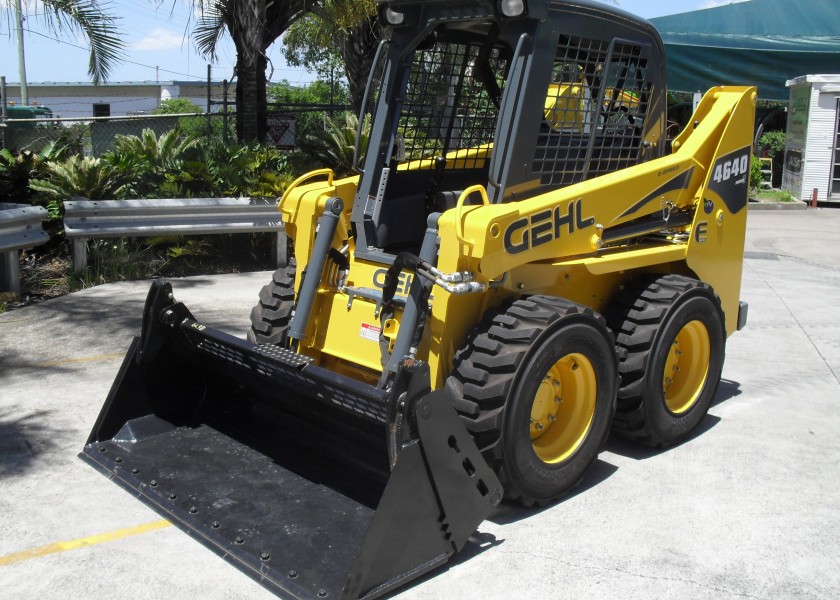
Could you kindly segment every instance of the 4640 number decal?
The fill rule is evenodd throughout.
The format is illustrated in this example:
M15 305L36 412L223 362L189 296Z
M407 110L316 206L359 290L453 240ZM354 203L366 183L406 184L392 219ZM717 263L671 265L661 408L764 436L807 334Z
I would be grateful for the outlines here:
M711 179L708 185L708 190L718 195L726 205L731 213L736 214L747 206L748 197L748 181L750 170L750 152L751 148L747 146L721 157L715 161Z
M749 152L742 155L729 159L728 157L721 161L718 161L715 167L712 178L715 183L722 183L729 180L730 178L742 175L746 176L749 171ZM734 183L742 183L738 181Z

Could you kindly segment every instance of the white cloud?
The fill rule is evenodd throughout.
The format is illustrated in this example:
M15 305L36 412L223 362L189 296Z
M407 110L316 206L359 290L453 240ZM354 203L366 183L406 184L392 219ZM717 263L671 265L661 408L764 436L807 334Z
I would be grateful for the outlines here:
M156 27L149 32L146 36L130 45L131 49L137 51L154 51L176 49L182 48L184 41L183 35L175 33L164 28Z
M712 8L736 3L745 2L751 0L705 0L700 6L699 8L702 9Z

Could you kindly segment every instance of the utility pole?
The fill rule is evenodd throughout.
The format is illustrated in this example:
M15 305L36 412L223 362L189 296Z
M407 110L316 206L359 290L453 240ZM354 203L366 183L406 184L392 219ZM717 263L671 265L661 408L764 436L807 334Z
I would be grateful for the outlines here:
M28 107L29 103L27 81L25 63L25 59L23 35L23 17L22 13L21 0L15 0L16 22L16 29L18 41L18 49L19 71L20 84L21 104Z

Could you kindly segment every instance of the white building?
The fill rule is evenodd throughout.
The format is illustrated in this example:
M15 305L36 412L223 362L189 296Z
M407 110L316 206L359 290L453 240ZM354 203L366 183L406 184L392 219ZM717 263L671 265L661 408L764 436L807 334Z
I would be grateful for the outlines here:
M145 114L157 108L162 100L173 98L186 98L198 106L202 112L208 111L208 85L206 81L167 81L163 82L142 81L138 82L118 82L95 85L83 82L28 83L29 104L43 105L51 109L56 116L71 118L87 118L95 116L119 116ZM210 112L221 111L224 92L223 82L212 82L210 86ZM7 102L19 105L21 101L19 84L6 84ZM228 101L232 104L235 98L235 84L231 84L228 91Z
M788 81L786 85L790 90L790 102L788 112L784 169L782 187L796 197L807 201L812 198L813 191L817 189L817 199L821 202L840 202L840 74L835 74L821 75L804 75Z

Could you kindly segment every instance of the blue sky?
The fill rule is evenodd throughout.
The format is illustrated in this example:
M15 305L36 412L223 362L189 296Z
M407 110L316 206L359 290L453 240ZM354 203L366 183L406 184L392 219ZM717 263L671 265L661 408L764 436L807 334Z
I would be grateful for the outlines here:
M187 0L164 0L158 9L151 0L106 0L111 12L121 17L119 24L126 37L127 48L126 61L115 66L110 81L206 80L207 60L195 51L187 35L191 3ZM88 50L84 40L65 34L54 40L54 34L44 28L37 15L40 8L37 0L23 0L25 11L31 15L24 24L24 39L28 82L87 81ZM646 18L690 11L730 3L731 0L618 0L618 7ZM17 38L6 7L14 0L0 0L0 10L4 11L0 25L0 75L5 75L8 83L18 82ZM286 79L293 83L304 83L313 79L312 75L301 69L289 67L282 58L278 43L269 50L269 57L274 69L272 81ZM236 55L230 42L222 45L218 62L212 66L213 79L231 78Z

